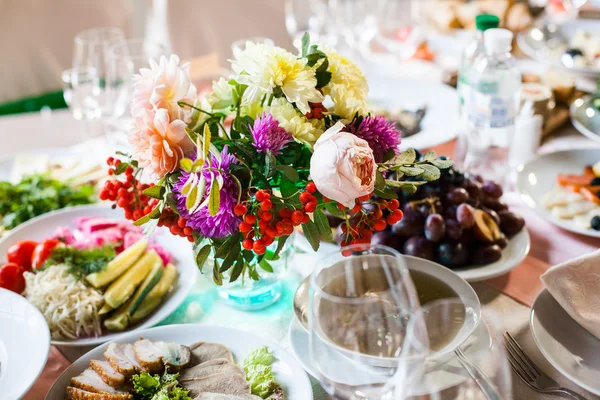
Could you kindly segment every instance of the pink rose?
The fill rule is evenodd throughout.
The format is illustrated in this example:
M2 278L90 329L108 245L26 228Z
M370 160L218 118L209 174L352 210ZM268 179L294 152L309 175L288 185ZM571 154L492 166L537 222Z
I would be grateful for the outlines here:
M357 198L372 193L374 188L377 166L375 162L373 152L366 141L350 133L341 131L344 127L343 123L339 122L321 135L314 146L314 152L311 158L310 174L319 192L325 196L342 204L347 207L353 207Z

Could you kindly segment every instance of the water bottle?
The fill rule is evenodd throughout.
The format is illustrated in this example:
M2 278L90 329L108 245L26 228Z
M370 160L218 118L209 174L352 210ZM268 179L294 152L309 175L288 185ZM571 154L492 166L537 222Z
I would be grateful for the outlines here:
M465 159L465 168L470 172L498 182L504 182L508 172L508 154L514 131L515 118L518 111L521 80L521 75L511 55L513 34L507 29L486 29L484 36L485 54L480 55L475 61L468 74L469 90L465 99L465 109L467 121L466 139L467 145L467 151Z
M468 92L470 88L468 78L469 72L478 56L485 53L483 33L488 29L498 28L499 24L499 17L489 14L480 14L475 19L477 29L474 38L465 47L462 52L461 61L458 78L457 89L460 100L460 108L461 126L455 147L454 162L458 168L462 168L464 161L467 149L465 130L467 122L464 104L465 97L468 97Z

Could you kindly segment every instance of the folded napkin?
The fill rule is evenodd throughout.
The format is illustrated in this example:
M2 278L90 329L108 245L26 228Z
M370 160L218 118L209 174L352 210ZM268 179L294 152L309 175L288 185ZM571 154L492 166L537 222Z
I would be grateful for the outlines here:
M540 277L546 288L556 300L571 317L600 340L600 249L550 268Z

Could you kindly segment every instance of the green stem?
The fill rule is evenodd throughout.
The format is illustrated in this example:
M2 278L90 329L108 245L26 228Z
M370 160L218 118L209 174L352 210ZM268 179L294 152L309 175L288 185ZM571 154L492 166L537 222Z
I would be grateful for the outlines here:
M212 117L214 117L214 114L211 113L199 108L192 105L188 103L181 101L177 103L180 107L182 107L186 106L196 110Z

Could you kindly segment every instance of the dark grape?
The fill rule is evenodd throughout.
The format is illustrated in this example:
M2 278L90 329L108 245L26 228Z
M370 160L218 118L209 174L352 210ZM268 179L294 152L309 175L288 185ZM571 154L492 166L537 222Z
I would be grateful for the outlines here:
M479 175L473 175L471 178L472 180L476 182L483 183L484 181L484 179Z
M413 236L407 240L404 244L403 250L403 254L413 256L430 260L435 262L435 248L432 242L421 236Z
M594 216L591 220L591 225L592 229L597 230L597 231L600 230L600 216Z
M486 207L482 207L481 210L485 212L492 217L492 219L497 223L495 224L500 225L500 218L497 212L493 210Z
M471 199L478 200L480 197L482 192L481 189L481 183L472 180L468 180L464 182L464 187L467 191L468 192Z
M372 238L371 243L375 244L379 244L391 247L399 251L402 251L404 240L401 236L395 235L391 232L387 231L382 231L374 233Z
M461 224L457 221L452 219L448 219L447 221L446 219L446 236L452 239L459 240L463 234L463 230Z
M469 199L469 194L466 189L462 188L456 188L447 194L447 197L448 201L454 204L458 205L464 203L466 203Z
M484 246L477 246L473 254L473 258L472 260L474 264L489 264L497 261L501 258L502 252L501 248L495 244Z
M435 213L429 215L426 220L424 230L425 236L429 241L434 242L438 242L444 237L446 228L444 218L439 214Z
M437 260L443 265L450 267L460 267L466 265L468 261L468 251L467 246L460 242L443 242L438 246L437 253Z
M424 204L420 204L417 209L424 217L427 217L431 212L431 205L427 203L422 203Z
M326 212L327 213L325 213L330 227L336 227L340 225L344 220L338 217L336 217Z
M404 211L404 215L402 219L397 223L392 226L392 231L394 234L406 237L415 236L423 234L424 230L424 226L425 220L422 214L417 211L409 209Z
M498 245L502 250L508 246L508 240L504 234L503 233L502 237L495 241L494 244Z
M462 204L457 207L456 214L457 220L463 228L471 228L475 223L474 211L473 207L467 204Z
M502 211L498 213L500 221L500 228L503 233L509 236L511 236L521 231L524 227L525 223L524 219L520 216L509 211Z
M508 209L508 207L505 202L499 199L491 197L492 196L484 196L482 200L482 204L486 207L495 211L500 211Z
M443 214L446 219L457 219L457 206L455 205L450 205L450 206L446 208Z
M502 187L498 184L492 181L487 181L483 183L482 188L483 193L494 198L499 198L502 196L503 192Z

